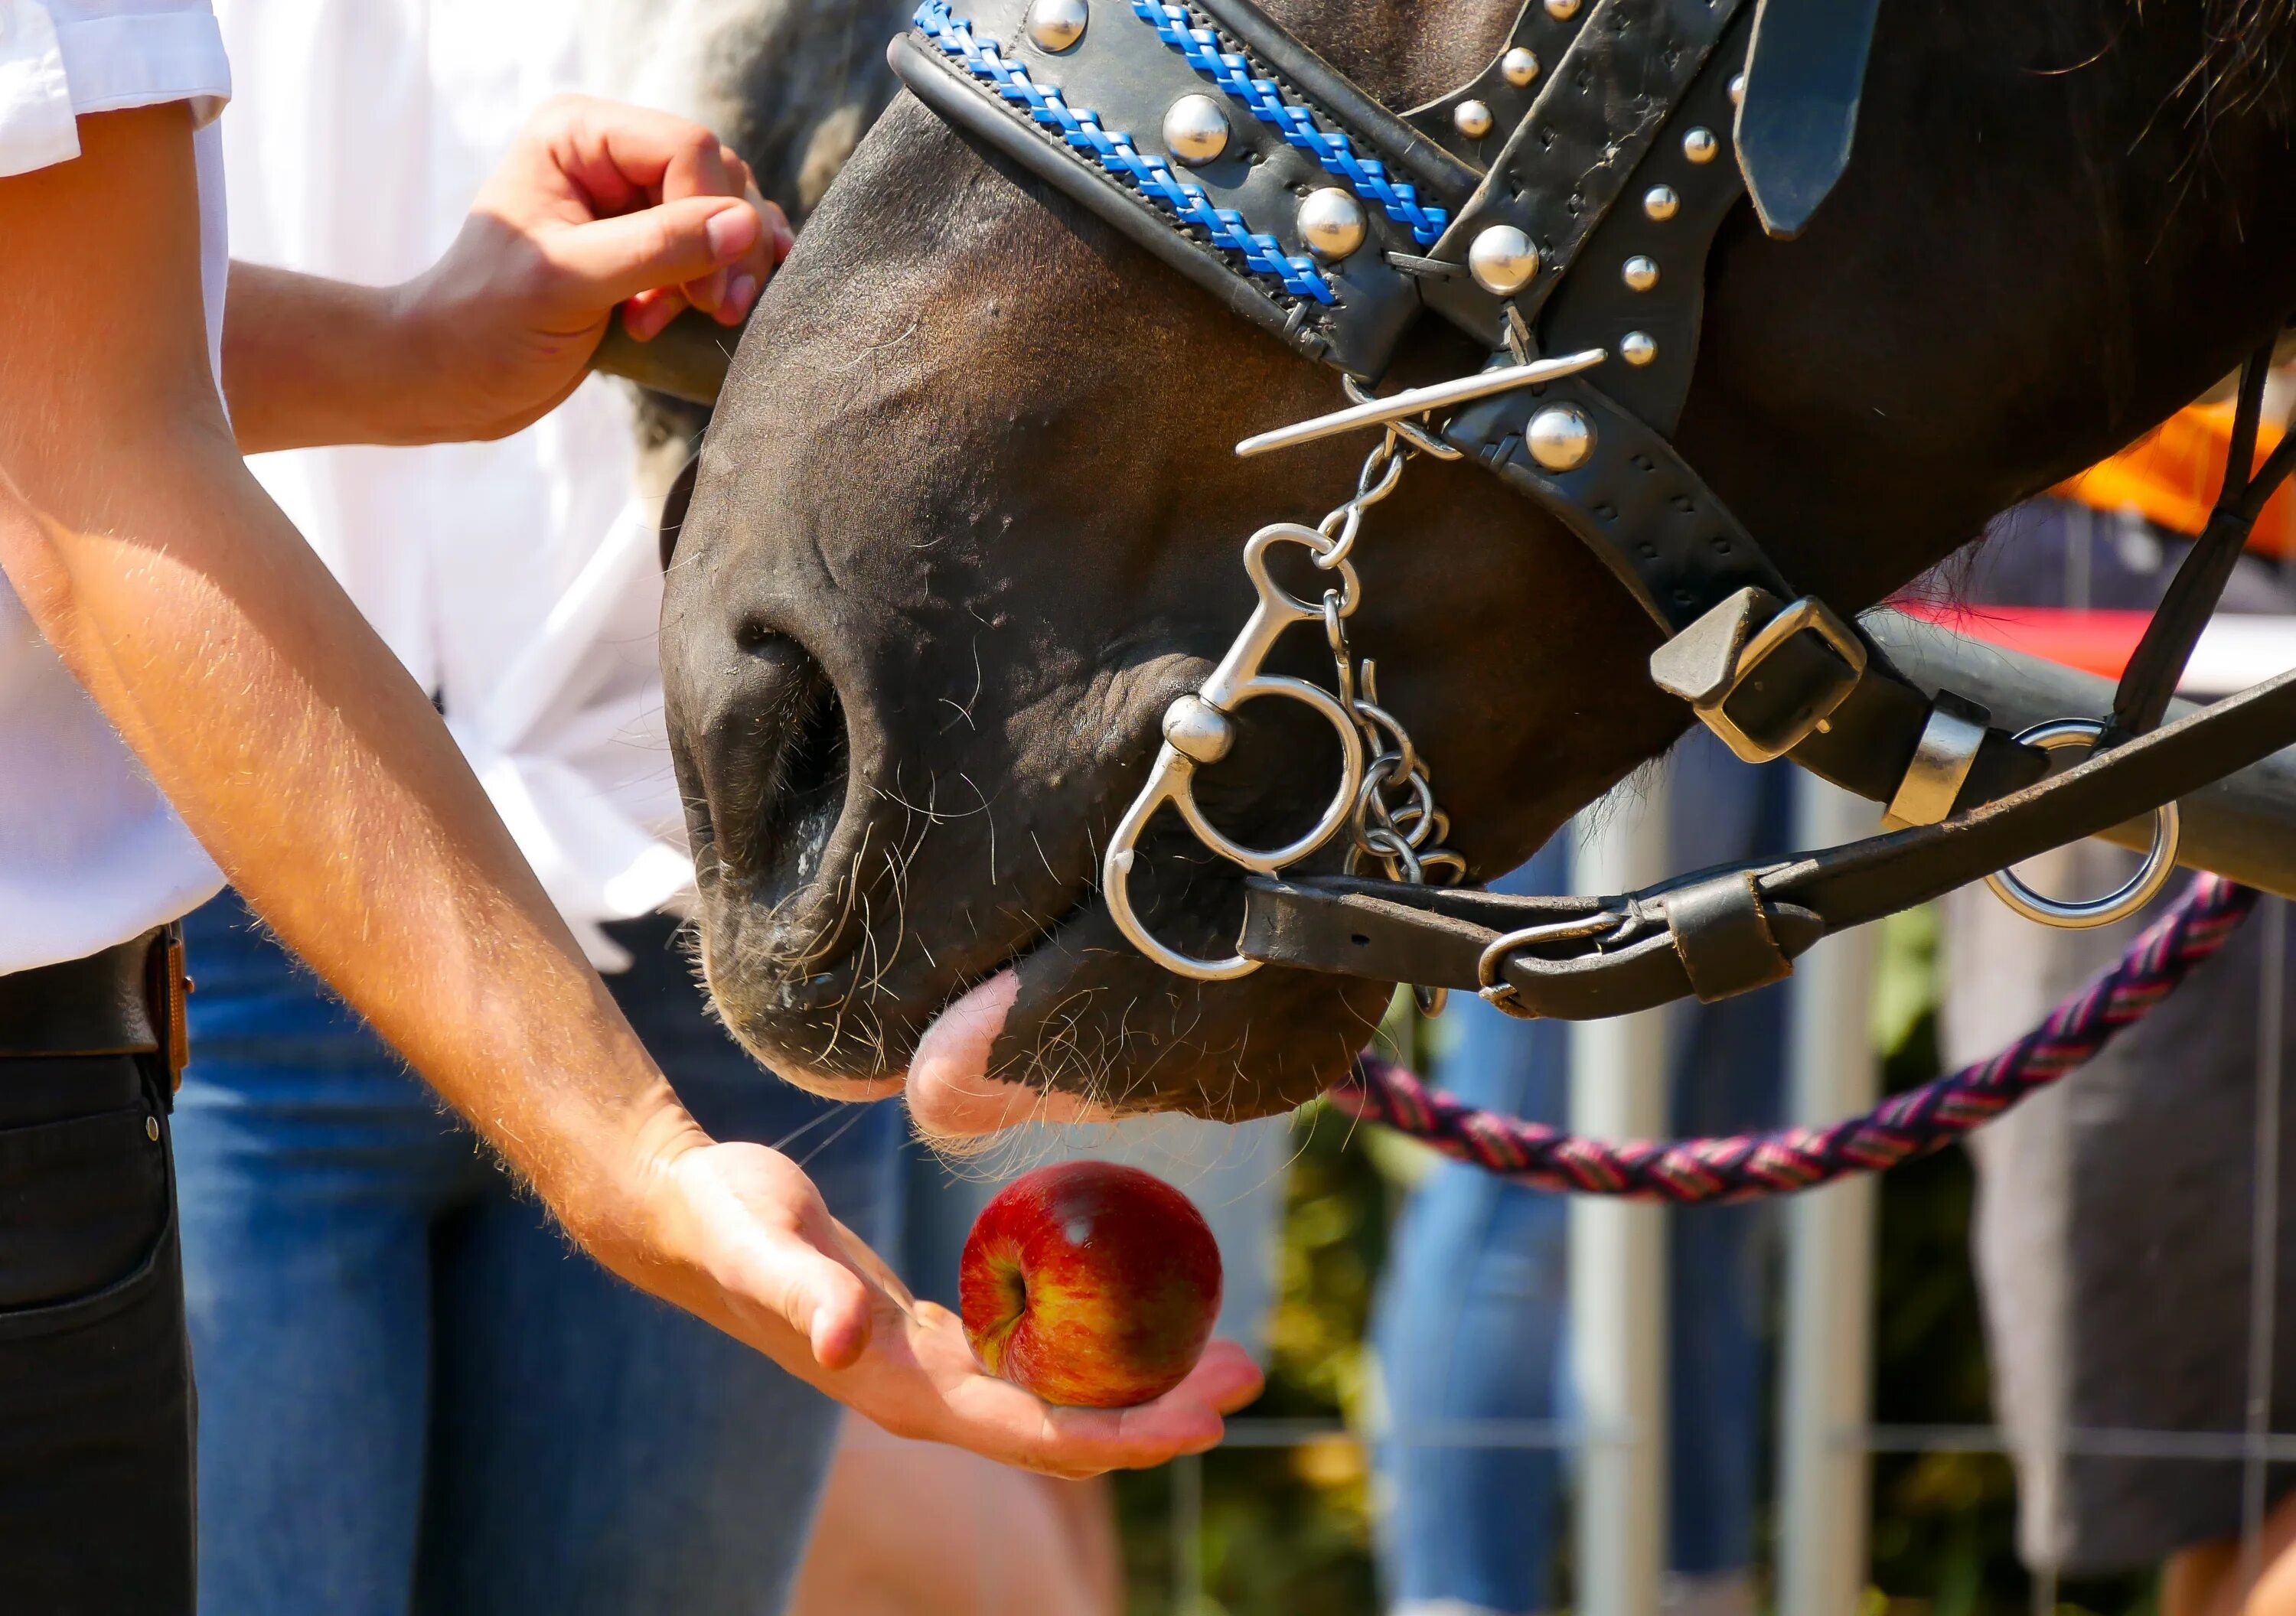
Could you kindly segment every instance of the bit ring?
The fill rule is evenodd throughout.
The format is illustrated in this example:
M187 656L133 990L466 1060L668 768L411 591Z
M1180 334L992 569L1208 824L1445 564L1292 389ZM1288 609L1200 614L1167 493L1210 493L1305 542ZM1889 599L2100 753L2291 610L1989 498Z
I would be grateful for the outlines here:
M2152 840L2142 866L2126 881L2109 893L2088 900L2061 900L2038 892L2005 868L1985 877L1987 886L2014 912L2038 923L2063 929L2085 929L2103 926L2137 912L2158 894L2174 870L2182 830L2178 806L2173 800L2154 810ZM2014 737L2018 743L2052 751L2085 744L2092 747L2104 731L2102 721L2065 717L2032 725Z

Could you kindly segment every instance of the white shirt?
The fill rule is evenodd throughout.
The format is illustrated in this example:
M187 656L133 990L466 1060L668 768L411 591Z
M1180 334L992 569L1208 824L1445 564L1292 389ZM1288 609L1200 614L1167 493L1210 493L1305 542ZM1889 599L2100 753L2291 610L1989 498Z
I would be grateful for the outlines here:
M37 632L12 589L0 578L0 974L92 954L184 913L218 889L223 878L96 707ZM226 248L220 146L213 119L231 94L231 77L220 33L207 0L0 0L0 176L26 173L78 157L77 115L181 101L193 108L201 232L201 270L211 355L219 359Z
M250 463L418 681L435 693L494 804L595 963L611 969L627 963L594 922L649 913L675 899L692 880L662 717L655 638L660 597L654 503L639 496L632 404L621 384L593 380L537 426L500 443L415 449L340 448L258 456ZM393 283L422 272L450 245L477 191L528 116L551 94L597 80L584 66L577 4L553 0L217 0L241 92L223 126L234 257L370 284Z

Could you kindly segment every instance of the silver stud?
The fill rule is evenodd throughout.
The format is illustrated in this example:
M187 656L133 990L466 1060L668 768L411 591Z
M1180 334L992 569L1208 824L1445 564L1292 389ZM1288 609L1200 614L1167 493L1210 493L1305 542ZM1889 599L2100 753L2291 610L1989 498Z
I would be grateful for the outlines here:
M1530 420L1524 439L1534 459L1546 470L1566 473L1584 464L1593 453L1595 437L1586 417L1574 408L1557 405L1542 409Z
M1621 269L1621 279L1628 288L1637 292L1647 291L1657 284L1659 278L1659 266L1653 259L1643 255L1636 255L1626 260Z
M1522 290L1537 275L1539 266L1539 252L1526 233L1513 225L1496 224L1479 232L1469 248L1468 264L1472 276L1480 287L1497 297L1509 297Z
M1458 131L1470 139L1480 140L1489 133L1493 125L1492 114L1488 105L1480 100L1468 99L1458 103L1454 111L1453 120Z
M1569 21L1578 14L1581 6L1581 0L1544 0L1546 12L1555 21Z
M1663 222L1674 217L1679 208L1679 199L1677 192L1670 187L1660 184L1652 186L1645 193L1643 205L1646 216L1653 221Z
M1541 65L1536 54L1527 48L1517 46L1509 49L1503 55L1500 64L1502 74L1509 85L1518 88L1526 87L1539 75Z
M1732 76L1727 84L1728 99L1734 106L1742 105L1746 89L1746 77L1743 71Z
M1683 138L1682 148L1686 158L1694 164L1702 164L1712 160L1718 150L1718 142L1712 131L1703 127L1694 127L1686 132Z
M1071 47L1084 36L1089 19L1087 0L1032 0L1026 17L1026 30L1031 42L1046 52L1058 53Z
M1226 150L1232 131L1220 102L1207 94L1191 94L1174 102L1164 117L1162 127L1163 143L1174 157L1188 166L1199 166L1217 159Z
M1227 754L1234 742L1234 726L1228 716L1199 696L1191 692L1177 698L1168 708L1161 723L1162 735L1177 751L1196 763L1208 764L1218 762Z
M1296 224L1301 239L1316 257L1329 262L1344 258L1363 244L1366 232L1365 216L1360 204L1350 192L1337 187L1323 187L1313 192L1300 204Z
M1619 350L1620 356L1628 365L1639 368L1649 365L1657 356L1657 345L1653 338L1645 331L1635 331L1625 334L1620 340Z

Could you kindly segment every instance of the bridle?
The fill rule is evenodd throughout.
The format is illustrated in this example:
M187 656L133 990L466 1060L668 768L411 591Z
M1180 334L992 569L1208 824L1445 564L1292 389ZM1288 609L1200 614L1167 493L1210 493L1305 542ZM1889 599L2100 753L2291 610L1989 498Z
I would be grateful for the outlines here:
M2097 926L2141 907L2177 861L2176 798L2296 741L2296 673L2270 681L2162 728L2170 695L2268 494L2296 468L2296 435L2251 476L2268 348L2244 367L2224 495L2128 665L2110 713L2008 734L1975 701L1915 685L1855 622L1794 587L1670 443L1696 364L1705 260L1722 222L1748 196L1771 234L1797 235L1847 166L1878 0L1529 0L1500 55L1468 86L1404 115L1392 114L1246 0L924 0L890 60L909 89L958 132L1085 206L1245 318L1339 372L1350 407L1239 445L1251 454L1357 428L1381 431L1351 495L1319 525L1264 526L1243 549L1259 605L1210 676L1168 707L1151 776L1109 842L1102 886L1119 927L1148 958L1192 978L1236 979L1271 963L1478 993L1512 1013L1579 1019L1620 1014L1692 994L1707 1001L1778 981L1817 939L1982 878L2052 925ZM1350 559L1363 514L1420 454L1479 462L1584 541L1666 633L1650 673L1749 763L1785 758L1887 807L1886 833L1841 848L1694 873L1614 898L1506 897L1467 887L1426 767L1346 635L1362 589ZM1241 845L1197 807L1194 774L1232 751L1239 706L1269 697L1302 702L1330 722L1341 751L1340 785L1310 829L1275 849ZM1202 959L1155 938L1130 898L1141 835L1167 805L1215 853L1248 871L1245 919L1233 955ZM2106 898L2066 904L2016 886L2010 865L2149 812L2156 836L2140 874ZM1478 374L1377 399L1365 392L1431 314L1488 346ZM1263 666L1281 636L1319 624L1334 658L1335 690ZM1269 557L1298 548L1331 582L1316 600L1276 582ZM1344 875L1284 877L1345 836ZM2087 759L2051 777L2046 751L2086 742Z

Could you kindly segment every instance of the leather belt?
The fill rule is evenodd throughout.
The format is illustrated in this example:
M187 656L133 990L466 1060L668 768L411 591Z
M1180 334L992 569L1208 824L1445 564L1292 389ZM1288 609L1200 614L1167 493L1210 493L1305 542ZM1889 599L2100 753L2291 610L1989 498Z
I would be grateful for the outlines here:
M169 924L91 956L0 975L0 1058L155 1053L166 1058L172 1083L179 1084L188 1054L184 1002L192 985L185 972L180 926Z

